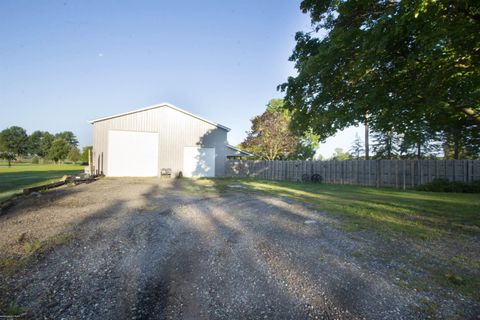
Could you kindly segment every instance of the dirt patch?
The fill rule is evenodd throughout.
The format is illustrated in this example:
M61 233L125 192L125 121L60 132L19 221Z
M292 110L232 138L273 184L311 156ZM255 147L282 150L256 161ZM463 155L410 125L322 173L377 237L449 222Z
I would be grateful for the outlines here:
M60 188L27 198L0 218L0 260L21 261L26 256L31 257L8 272L3 267L1 280L3 305L17 306L31 318L124 319L347 319L424 318L428 317L475 318L480 312L480 303L475 296L430 283L417 283L430 267L438 268L440 277L447 270L445 277L454 286L466 286L465 280L457 275L455 263L463 267L471 263L468 274L478 277L478 258L471 252L478 252L478 238L424 242L420 240L389 239L369 232L346 232L339 229L337 220L325 213L286 198L261 196L236 190L218 193L213 190L192 191L188 179L182 182L153 179L104 179L91 184ZM25 243L33 243L26 252Z

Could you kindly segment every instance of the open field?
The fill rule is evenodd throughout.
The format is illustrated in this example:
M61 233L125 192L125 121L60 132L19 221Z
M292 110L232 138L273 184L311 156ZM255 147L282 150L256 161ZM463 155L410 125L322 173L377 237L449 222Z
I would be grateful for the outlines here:
M71 164L30 164L26 163L14 164L10 167L4 163L0 163L0 203L13 195L22 191L22 189L55 181L65 175L78 173L83 171L83 166Z
M478 227L478 200L471 195L439 194L371 189L366 188L233 179L165 180L154 178L104 178L87 185L67 186L20 198L0 219L0 314L26 314L30 318L135 319L365 319L475 319L480 312L480 245Z

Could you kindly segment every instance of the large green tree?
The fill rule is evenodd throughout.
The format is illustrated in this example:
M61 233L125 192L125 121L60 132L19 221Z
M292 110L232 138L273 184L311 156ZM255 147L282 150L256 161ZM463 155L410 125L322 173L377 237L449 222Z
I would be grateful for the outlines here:
M375 153L374 158L377 159L389 159L389 160L397 158L400 150L400 137L394 132L390 130L385 132L374 132L373 135L374 140L373 143L373 152Z
M339 129L365 122L368 114L368 121L373 130L383 132L390 130L403 134L405 138L412 141L426 135L432 135L455 125L460 119L479 130L480 114L480 2L471 0L451 1L412 1L356 0L335 1L327 0L303 0L300 10L311 15L313 31L296 33L297 44L291 57L299 74L280 86L286 93L286 105L293 113L292 121L300 130L310 128L323 137L332 135Z
M68 142L68 144L72 147L78 147L78 141L74 133L70 131L65 131L55 134L55 138L58 139L63 139Z
M71 147L69 152L67 156L68 160L72 161L74 163L78 162L81 158L81 154L79 149L75 147Z
M480 131L478 127L469 122L464 119L459 119L457 122L446 128L441 133L443 140L443 146L444 154L446 159L454 159L467 158L476 159L480 158Z
M312 131L313 130L309 130L299 135L297 144L296 151L288 158L294 160L305 160L312 159L315 157L317 150L319 146L319 136Z
M29 137L28 145L28 150L30 154L40 156L38 157L44 158L47 156L50 148L54 139L54 136L48 132L36 130Z
M253 154L257 158L267 160L275 160L288 158L291 154L295 152L298 144L299 140L290 130L289 125L290 121L287 115L281 112L275 111L265 111L263 114L255 117L251 120L252 124L251 129L242 143L242 147Z
M318 147L318 136L309 129L303 132L292 130L291 121L291 113L284 108L284 103L282 99L271 99L266 107L266 111L261 115L257 116L252 119L252 127L243 143L242 141L241 147L250 152L257 158L266 160L291 159L300 159L304 160L313 158Z
M297 137L297 144L294 152L289 154L289 156L285 159L298 160L305 160L313 158L319 146L319 135L315 133L309 128L304 128L300 129L292 125L292 112L285 107L285 103L283 99L271 99L268 103L266 107L266 112L280 112L284 114L288 120L289 131Z
M4 155L3 158L6 158L9 162L9 166L13 154L17 157L17 158L27 153L28 145L28 136L26 132L23 128L17 126L13 126L0 132L0 151Z
M58 161L62 161L66 159L69 153L72 148L68 141L65 140L61 138L56 138L53 142L48 154L48 157L56 163L58 163Z

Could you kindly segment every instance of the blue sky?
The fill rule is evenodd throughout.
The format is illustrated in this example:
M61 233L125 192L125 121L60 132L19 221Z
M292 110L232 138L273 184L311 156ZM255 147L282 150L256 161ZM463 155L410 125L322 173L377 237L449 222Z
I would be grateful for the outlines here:
M0 7L0 129L15 125L23 126L30 133L35 130L46 130L52 132L71 130L77 135L82 146L91 144L91 128L87 120L123 112L161 102L169 102L208 119L232 128L228 138L233 145L241 142L250 126L250 118L263 112L268 99L282 97L275 87L294 74L293 64L287 60L295 46L294 35L296 31L310 29L309 18L299 10L299 1L286 0L252 1L39 1L2 0ZM351 130L329 141L319 151L328 157L336 145L348 149L354 135Z

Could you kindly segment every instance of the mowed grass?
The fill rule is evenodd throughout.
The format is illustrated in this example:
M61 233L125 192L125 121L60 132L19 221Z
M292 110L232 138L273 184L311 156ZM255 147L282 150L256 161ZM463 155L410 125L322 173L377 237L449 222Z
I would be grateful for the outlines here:
M14 164L10 167L6 164L0 164L0 202L4 201L17 193L21 193L24 188L26 188L56 181L64 175L75 174L83 171L83 166L72 164L30 164L23 163L19 164Z
M199 186L206 185L213 185L220 191L228 189L247 192L264 193L292 198L311 204L318 210L327 212L341 218L340 227L348 231L354 231L364 229L374 230L388 235L401 234L414 237L427 238L440 236L446 233L455 233L476 234L480 233L480 194L438 193L414 191L344 185L335 185L279 181L270 181L251 179L201 179L195 181ZM232 188L228 185L240 185L245 188Z

